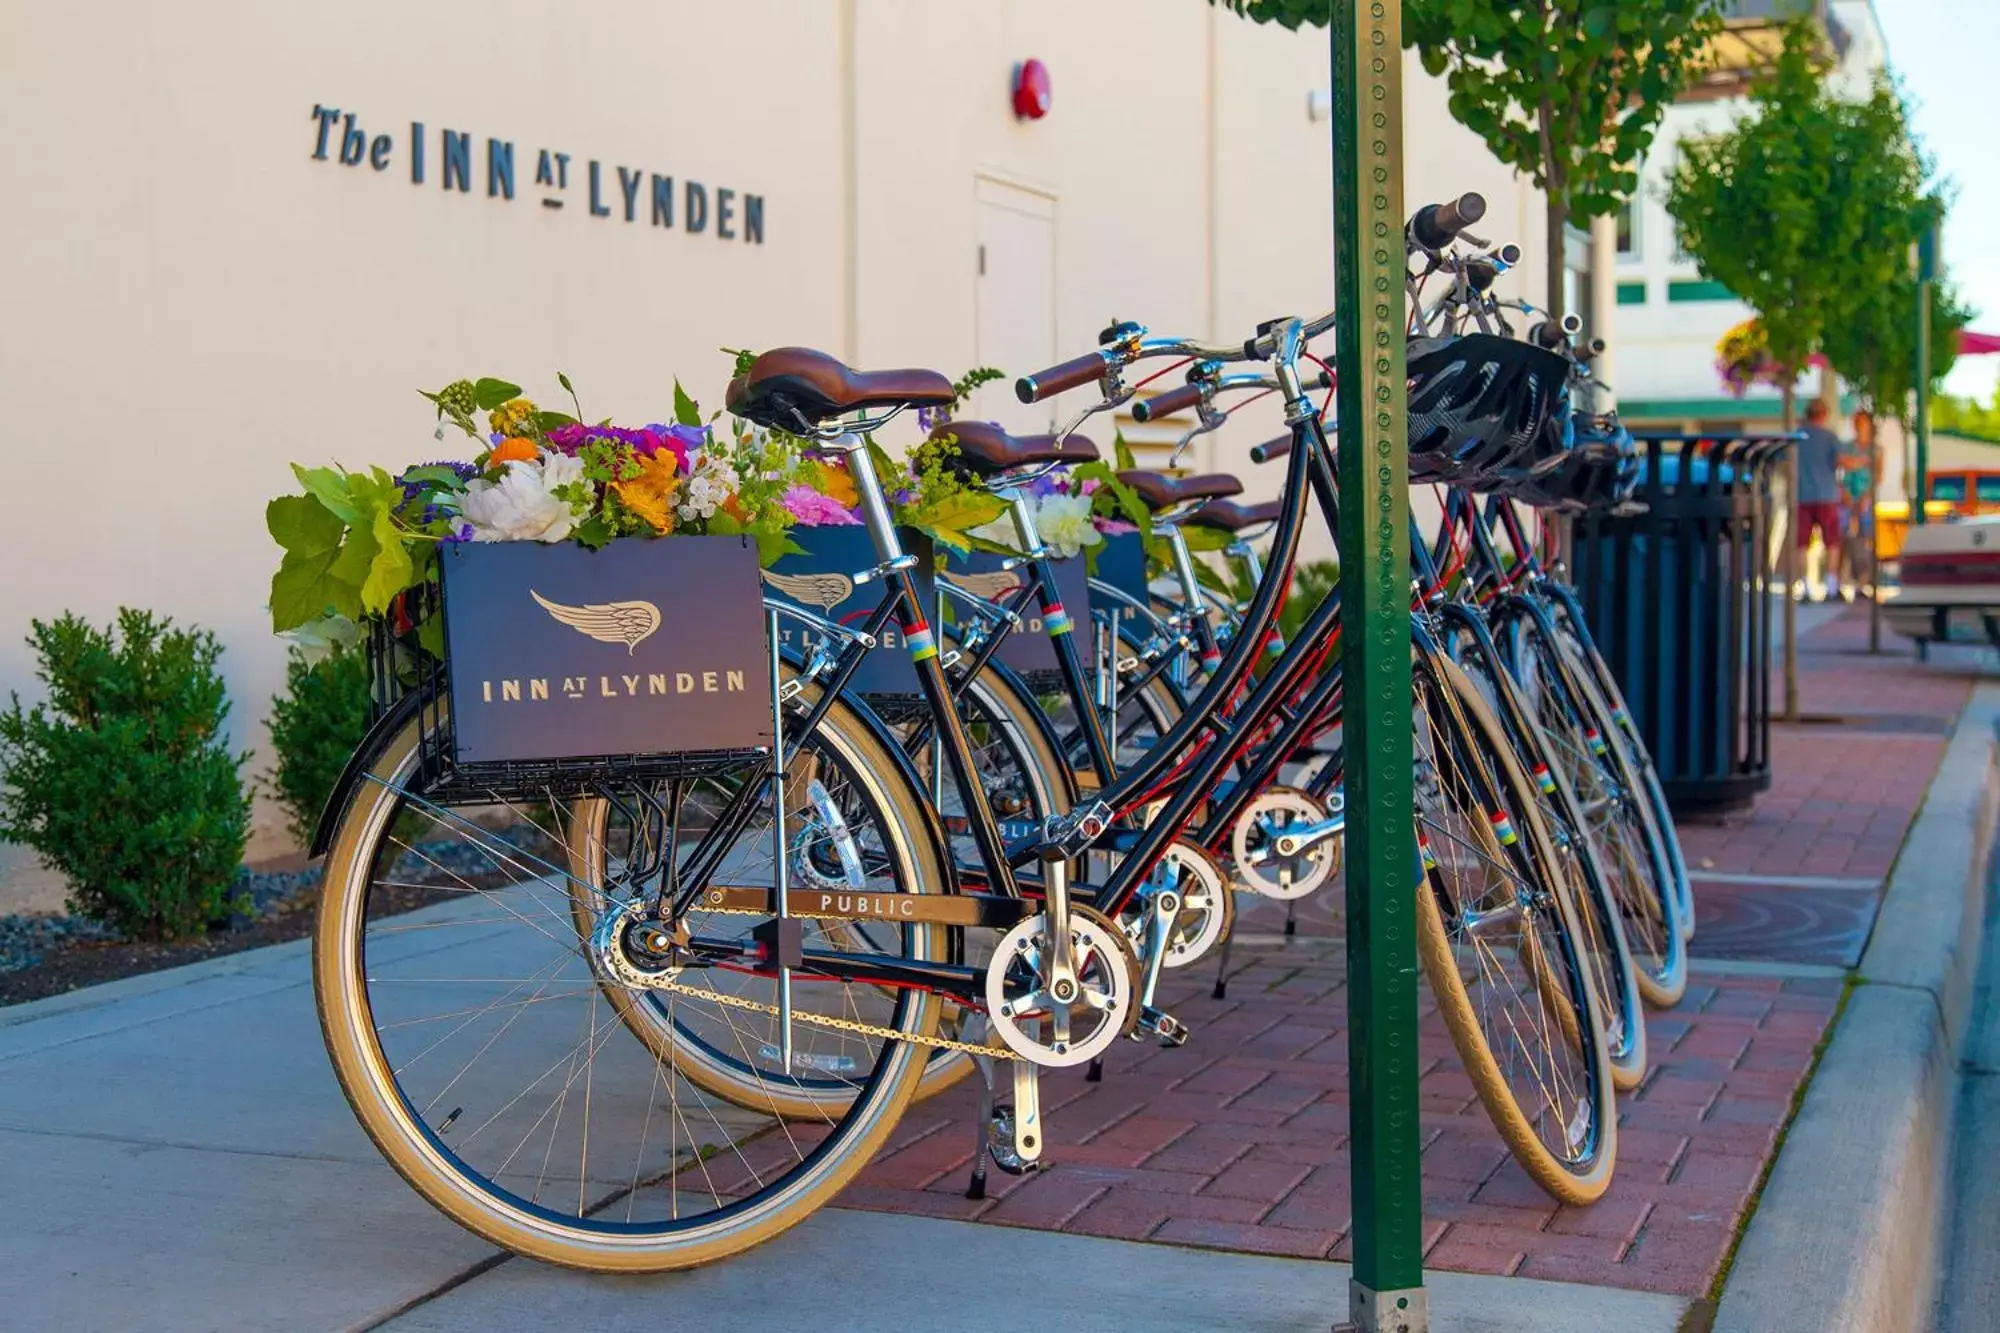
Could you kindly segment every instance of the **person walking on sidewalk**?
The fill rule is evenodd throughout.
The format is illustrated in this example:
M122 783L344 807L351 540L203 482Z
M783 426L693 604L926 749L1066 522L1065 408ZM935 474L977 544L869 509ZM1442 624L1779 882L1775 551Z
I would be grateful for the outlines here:
M1836 596L1839 589L1840 556L1843 532L1839 470L1844 451L1840 440L1827 426L1828 410L1824 401L1816 399L1807 404L1806 422L1797 445L1797 495L1794 501L1795 540L1802 557L1809 552L1813 532L1819 532L1824 552L1824 582L1807 570L1803 587L1792 589L1794 598L1807 594L1816 602L1824 600L1828 584Z
M1874 418L1868 410L1862 409L1854 413L1852 453L1841 458L1841 481L1845 496L1842 598L1851 602L1858 591L1875 597L1873 483L1877 459L1874 438Z

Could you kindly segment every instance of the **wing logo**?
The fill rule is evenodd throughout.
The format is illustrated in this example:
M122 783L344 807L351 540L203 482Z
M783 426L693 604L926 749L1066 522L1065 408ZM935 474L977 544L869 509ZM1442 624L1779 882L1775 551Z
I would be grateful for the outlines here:
M985 573L962 573L944 572L942 576L951 583L969 593L988 601L994 601L1019 588L1023 582L1022 576L1016 571L1000 571Z
M817 606L829 612L846 600L851 594L855 586L854 581L847 576L835 573L813 573L786 575L764 570L761 575L768 584L794 600L808 606Z
M651 602L637 600L579 606L570 606L552 602L531 589L531 596L553 619L574 629L585 636L605 643L624 644L630 656L639 644L656 632L662 623L661 611Z

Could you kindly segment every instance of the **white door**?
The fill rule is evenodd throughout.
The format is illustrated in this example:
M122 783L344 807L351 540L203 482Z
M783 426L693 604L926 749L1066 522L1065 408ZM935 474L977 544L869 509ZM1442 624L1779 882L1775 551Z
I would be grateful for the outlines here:
M971 399L965 413L973 419L996 421L1019 434L1051 429L1055 410L1048 404L1023 405L1012 389L1016 378L1056 364L1055 313L1054 196L980 176L977 181L978 237L975 346L978 364L1003 370L1006 378L981 388Z

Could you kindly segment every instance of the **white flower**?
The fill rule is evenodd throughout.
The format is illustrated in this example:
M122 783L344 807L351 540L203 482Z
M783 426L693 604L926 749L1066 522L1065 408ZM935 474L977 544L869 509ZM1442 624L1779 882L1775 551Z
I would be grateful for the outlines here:
M1096 528L1091 516L1091 498L1086 496L1050 495L1039 499L1035 515L1035 524L1041 540L1061 557L1072 558L1084 549L1101 543L1104 537Z
M298 648L306 666L312 667L335 653L349 648L359 641L360 628L355 621L343 615L329 615L301 625L283 636Z
M1010 550L1021 550L1019 535L1011 514L1004 513L996 519L968 530L970 535Z
M555 490L582 481L583 464L575 458L556 454L539 463L519 460L508 463L500 481L475 480L468 484L463 501L463 516L473 527L475 541L536 540L553 543L567 539L574 530L578 515L570 500L557 496Z
M690 477L677 512L684 521L711 518L720 506L739 489L740 479L734 468L721 457L705 456Z

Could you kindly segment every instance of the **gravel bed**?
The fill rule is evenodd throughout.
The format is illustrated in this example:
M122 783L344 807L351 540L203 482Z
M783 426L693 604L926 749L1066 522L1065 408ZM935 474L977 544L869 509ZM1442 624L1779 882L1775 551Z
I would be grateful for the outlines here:
M72 914L43 912L0 915L0 974L36 966L51 952L84 941L117 941L120 937L111 927ZM247 930L282 904L317 888L321 875L317 868L278 872L257 871L241 868L231 890L234 903L225 930ZM414 883L448 883L458 876L470 877L493 868L493 857L464 839L453 839L404 853L390 873L391 878ZM490 833L496 840L519 846L545 841L531 828L516 827ZM545 844L525 859L517 874L534 872L552 851Z

